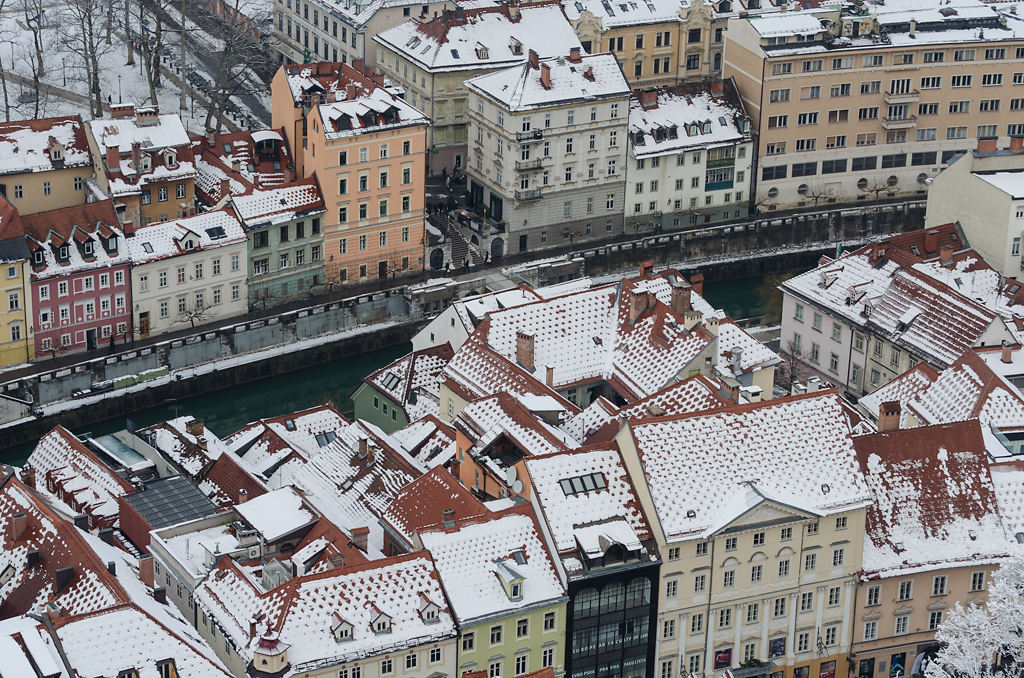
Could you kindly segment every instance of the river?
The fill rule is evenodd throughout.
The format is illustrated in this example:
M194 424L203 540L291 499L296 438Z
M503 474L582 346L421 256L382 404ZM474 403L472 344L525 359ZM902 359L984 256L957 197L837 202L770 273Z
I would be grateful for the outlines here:
M203 418L211 431L226 437L254 420L276 416L322 403L329 399L348 417L353 407L350 397L364 376L391 362L411 349L409 344L379 350L326 365L318 366L210 393L198 395L134 413L131 418L136 427L148 426L177 416L188 415ZM771 317L777 295L775 277L758 277L706 283L704 294L709 303L724 310L735 319L757 318L769 313L763 324L773 324L779 320ZM23 464L35 445L27 444L0 451L0 461L18 465ZM125 429L126 420L116 419L97 423L88 429L74 431L79 435L87 433L97 436Z

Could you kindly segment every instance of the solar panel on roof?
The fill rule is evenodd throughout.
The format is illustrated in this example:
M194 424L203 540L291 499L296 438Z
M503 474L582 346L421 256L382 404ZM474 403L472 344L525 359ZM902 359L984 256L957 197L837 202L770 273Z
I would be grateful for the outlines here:
M146 483L142 491L125 496L125 500L155 529L202 518L214 514L217 508L210 499L204 495L200 489L186 478L179 475Z

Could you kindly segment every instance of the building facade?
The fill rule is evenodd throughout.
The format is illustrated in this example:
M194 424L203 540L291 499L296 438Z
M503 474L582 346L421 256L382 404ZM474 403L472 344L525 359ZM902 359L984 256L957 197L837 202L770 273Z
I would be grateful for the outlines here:
M131 323L131 293L128 250L111 199L79 206L38 213L23 218L26 244L31 253L33 329L36 356L54 356L63 352L95 349L116 337L123 340L129 335Z
M405 89L407 101L424 111L432 121L428 136L430 174L441 174L442 170L465 169L469 125L468 92L465 82L477 76L523 62L531 48L544 58L562 55L581 44L558 2L539 2L524 5L512 4L468 10L457 9L425 23L410 20L379 34L375 39L378 44L378 68L388 78Z
M29 362L35 357L35 346L32 336L32 318L31 269L28 264L31 254L26 245L24 228L18 211L5 199L0 199L0 366Z
M1024 131L1019 120L1024 100L1015 97L1013 84L1024 82L1019 60L1024 57L1024 29L1018 20L1000 15L999 8L974 0L958 0L937 11L909 7L907 2L867 2L841 10L822 8L730 20L726 37L724 76L734 77L759 139L757 205L762 210L798 208L833 203L925 195L932 178L957 154L975 146L978 137L1005 137Z
M566 57L543 60L531 50L528 63L475 78L466 84L470 91L469 203L485 216L485 223L491 224L488 246L493 255L571 246L589 238L621 233L626 164L629 87L613 54L585 56L574 50Z
M246 239L240 223L230 211L220 210L177 220L148 225L138 229L128 243L132 264L132 288L135 307L134 330L141 338L204 324L218 317L227 317L244 314L247 308L245 259L246 255Z
M326 285L392 277L423 268L425 248L425 180L427 117L369 77L344 64L322 64L316 68L290 65L280 68L272 84L275 127L283 126L292 149L304 148L300 175L318 177L327 211L324 217L324 257Z
M670 230L744 216L748 213L755 147L750 132L750 125L731 81L708 87L680 87L641 91L630 99L628 168L626 174L626 224L637 230Z
M86 203L86 181L93 177L93 162L86 137L85 128L79 115L0 123L0 143L4 159L0 164L0 194L24 215Z

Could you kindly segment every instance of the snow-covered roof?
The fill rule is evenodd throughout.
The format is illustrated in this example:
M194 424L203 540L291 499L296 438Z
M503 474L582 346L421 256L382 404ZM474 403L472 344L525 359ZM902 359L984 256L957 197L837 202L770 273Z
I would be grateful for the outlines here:
M292 672L300 674L316 665L337 664L455 637L456 629L447 607L434 564L426 553L420 552L371 562L342 570L329 570L297 577L267 592L232 561L225 557L194 593L198 604L210 612L244 658L248 661L268 628L289 646L288 657ZM338 641L332 630L340 622L351 626L351 639ZM383 613L390 622L390 632L377 634L372 625ZM439 609L433 620L422 614L426 600ZM258 618L256 635L250 638L250 620Z
M447 520L462 519L487 513L482 502L458 482L446 468L437 467L412 482L400 491L384 515L385 520L407 539L411 539L413 533L427 526L438 525Z
M858 460L874 499L867 513L867 538L864 543L864 570L874 572L935 563L988 558L1007 554L1010 546L1000 520L981 428L976 420L859 436L854 439Z
M1017 170L1015 171L1000 171L988 173L982 172L973 172L974 176L982 180L1003 192L1008 194L1013 200L1024 199L1024 170Z
M564 598L564 593L529 507L510 509L498 515L460 521L457 527L434 531L423 531L420 536L424 548L430 552L458 622L463 626L493 615L511 614L518 610L545 603L555 604ZM515 580L522 580L521 597L517 600L510 594L510 583Z
M759 403L731 406L708 412L631 421L631 430L658 515L667 538L702 537L722 527L763 499L780 502L812 514L828 514L863 505L870 497L857 465L850 430L838 396L833 389ZM680 494L679 487L685 482L689 491Z
M88 166L92 161L81 118L77 115L0 123L0 174L13 174ZM50 152L55 146L60 148L60 159L54 159Z
M32 252L42 252L42 264L33 263L32 280L40 280L93 270L128 265L129 255L114 207L110 199L20 217L25 230L25 243ZM66 259L62 260L58 257L61 246L66 246Z
M978 418L985 426L991 425L1004 430L1024 430L1024 397L1016 387L995 372L973 350L968 350L949 367L939 373L924 364L917 365L887 384L860 399L859 404L872 418L877 418L880 406L885 402L898 401L904 414L912 414L921 424L937 424ZM904 415L900 417L901 428L909 425Z
M472 443L469 453L486 465L503 481L507 470L502 461L487 454L488 449L499 437L504 436L511 440L522 453L527 455L544 454L569 449L576 446L576 442L567 434L542 420L517 398L507 393L499 393L493 396L481 398L466 405L453 422L453 426L464 433Z
M207 428L202 420L196 420L188 414L140 430L138 434L145 439L159 452L181 467L183 471L191 477L196 478L213 463L215 459L228 450L227 445L215 434ZM189 433L190 427L198 433Z
M1024 461L1018 460L1011 460L1004 462L990 465L989 470L1000 514L1006 535L1019 544L1024 537L1016 535L1024 535Z
M621 532L619 543L632 550L641 542L650 539L652 535L618 450L612 445L529 458L525 462L530 475L531 485L542 510L558 553L564 556L590 550L588 529L607 530L611 532ZM599 480L586 481L597 476Z
M41 676L48 678L67 678L57 650L43 624L36 620L26 617L13 617L0 621L0 657L3 657L5 672L9 672L11 676L30 678Z
M70 432L61 426L57 426L39 440L27 462L37 473L39 491L45 493L50 500L64 505L70 515L85 513L90 516L96 526L111 527L116 522L119 511L117 497L133 492L135 488L104 463ZM55 487L56 494L46 491L50 483Z
M314 176L290 184L263 190L255 189L245 194L233 195L232 204L244 224L249 228L269 224L273 225L308 215L323 214L326 210L321 192Z
M384 130L429 124L429 117L369 77L365 76L345 64L325 84L314 77L312 67L304 67L300 70L286 69L289 85L296 102L304 102L315 108L327 140L379 132Z
M732 104L720 93L716 94L708 89L689 87L673 87L635 94L630 98L629 127L630 150L635 158L643 158L678 152L694 148L711 148L750 142L751 136L740 129L739 122L745 119L744 112Z
M134 143L140 143L143 150L148 151L167 148L187 146L191 143L188 134L177 113L157 115L154 124L139 124L136 117L108 118L101 118L88 121L91 132L101 151L111 146L117 146L121 154L130 154Z
M772 367L781 363L781 358L767 346L753 337L730 319L720 322L718 335L719 357L717 363L718 372L723 375L737 378L743 374Z
M624 2L611 2L607 0L566 0L565 5L567 16L576 24L586 12L599 20L603 30L656 23L677 22L684 23L684 15L691 4L691 0L628 0Z
M750 24L762 38L770 38L797 35L811 36L824 32L820 19L810 11L788 11L783 13L762 15L750 18Z
M571 47L582 47L559 2L545 2L518 6L506 5L465 11L459 15L437 17L424 23L412 19L379 33L374 40L424 69L431 72L492 70L524 62L530 49L545 57L567 54Z
M488 97L510 111L521 111L563 104L576 101L592 102L604 98L627 98L630 93L630 88L614 55L610 54L595 54L581 57L575 62L563 56L540 60L538 68L532 68L529 63L507 68L473 78L465 83L467 87ZM545 68L550 69L550 87L545 87L542 78L542 72Z
M455 431L450 425L442 421L435 415L430 414L423 417L392 433L391 437L405 447L411 457L425 467L432 468L446 464L456 454Z
M291 487L283 487L236 505L235 509L249 525L259 532L267 542L273 542L306 527L317 518L312 511L308 508L300 495Z
M439 415L439 388L441 372L454 353L449 343L413 352L372 373L363 380L402 408L409 422L415 421L429 414Z
M134 237L126 240L128 250L134 265L139 265L246 241L245 233L236 217L229 210L218 210L143 226L136 229Z

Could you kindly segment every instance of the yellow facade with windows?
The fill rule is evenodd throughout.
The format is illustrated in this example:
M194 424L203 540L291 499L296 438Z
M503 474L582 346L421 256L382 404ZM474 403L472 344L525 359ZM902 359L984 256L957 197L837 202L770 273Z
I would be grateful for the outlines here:
M34 359L34 344L31 338L31 292L30 269L27 259L7 260L0 259L0 366L14 365L28 362Z

